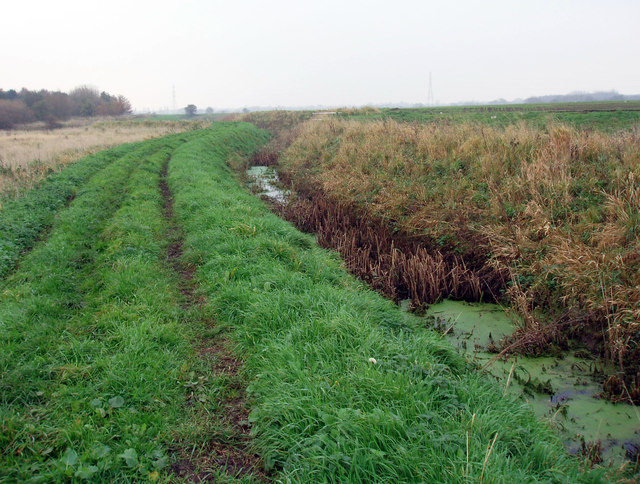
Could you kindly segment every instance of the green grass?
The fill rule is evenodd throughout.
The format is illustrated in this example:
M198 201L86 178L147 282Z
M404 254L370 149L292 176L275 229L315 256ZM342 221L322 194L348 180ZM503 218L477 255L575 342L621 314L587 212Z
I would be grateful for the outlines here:
M640 123L640 102L630 101L625 103L615 102L589 103L569 103L469 106L414 108L398 108L367 109L338 112L340 117L359 120L392 119L401 122L436 123L453 124L473 122L501 128L517 123L523 122L532 127L543 129L550 125L562 123L579 128L612 131L636 128Z
M80 188L89 178L115 160L128 152L146 149L140 144L124 145L89 156L83 159L62 172L53 175L28 192L22 197L4 202L0 215L0 277L4 276L13 268L19 257L24 251L28 250L53 222L56 213L67 205L70 200L75 196Z
M133 150L95 175L82 189L69 208L61 212L47 240L26 256L17 272L4 285L0 299L0 436L0 476L7 481L57 482L72 477L103 481L147 479L152 472L166 468L168 459L166 443L180 413L186 395L180 376L191 350L187 329L182 322L173 275L164 265L164 226L160 211L161 199L158 189L158 172L173 149L188 138L183 135L146 143L155 154Z
M535 419L529 406L508 397L465 363L439 336L421 327L419 322L353 279L334 254L316 248L314 241L268 211L261 202L242 190L224 164L229 150L201 139L183 148L172 159L169 181L175 196L176 215L185 229L188 260L199 266L197 277L220 328L226 328L246 362L244 376L249 383L256 447L281 482L479 482L525 482L538 481L569 482L597 480L599 476L579 474L577 463L567 456L552 432Z

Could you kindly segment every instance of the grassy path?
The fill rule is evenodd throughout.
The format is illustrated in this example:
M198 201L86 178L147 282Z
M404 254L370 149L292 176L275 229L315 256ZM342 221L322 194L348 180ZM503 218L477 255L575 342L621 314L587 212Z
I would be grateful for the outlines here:
M131 150L92 176L66 209L60 210L48 236L21 259L18 269L0 285L0 482L62 482L66 481L121 482L177 481L252 482L270 479L279 482L598 482L598 474L583 475L552 434L522 404L502 397L502 392L476 374L439 337L349 276L335 255L315 247L314 241L271 213L237 183L225 164L230 157L247 155L266 140L266 134L247 124L221 123L206 131L165 138L146 152Z
M182 479L191 481L228 480L256 477L260 480L265 480L261 459L250 447L248 412L245 402L245 383L239 375L243 364L233 353L226 338L220 333L216 334L216 327L212 317L204 310L204 300L197 292L197 287L193 278L197 266L184 260L184 233L175 218L173 206L174 200L167 179L169 159L162 168L159 186L163 199L162 213L167 225L166 236L168 261L177 276L179 289L182 296L181 306L184 311L191 312L201 332L195 342L200 368L198 379L192 378L193 382L202 384L211 380L216 389L215 408L196 410L194 416L202 430L199 445L195 445L191 437L173 449L176 458L171 467L173 472ZM188 396L192 399L206 404L207 397L196 392ZM215 142L224 143L223 137Z
M178 376L191 346L183 338L171 277L163 267L162 237L165 231L159 213L160 197L156 186L160 166L183 140L173 136L142 152L133 150L98 173L83 188L68 209L61 211L48 239L25 257L18 271L4 285L0 300L0 361L1 475L9 481L38 480L50 482L69 476L110 480L148 476L166 466L167 456L160 443L168 422L175 422L184 391Z

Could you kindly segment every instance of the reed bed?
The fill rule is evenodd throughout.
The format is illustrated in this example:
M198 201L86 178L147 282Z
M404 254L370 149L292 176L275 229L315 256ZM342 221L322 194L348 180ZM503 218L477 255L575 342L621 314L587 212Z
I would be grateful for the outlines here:
M378 226L417 240L432 259L425 268L412 268L418 281L452 271L452 267L467 268L492 267L486 274L505 276L497 297L507 300L520 321L519 337L535 335L540 343L520 346L537 353L553 342L566 344L569 337L580 337L603 353L615 366L616 372L605 388L613 400L638 400L640 336L640 130L636 128L612 134L580 130L562 125L550 125L544 130L517 123L502 129L467 123L458 125L422 125L382 121L366 122L332 120L307 123L280 161L284 176L302 197L311 200L315 194L342 208L378 222ZM414 290L427 303L433 297L460 297L458 285L422 291L413 282ZM457 275L461 288L473 281ZM329 224L341 225L337 218L328 216ZM454 266L438 265L439 256ZM471 290L462 299L475 297Z
M349 270L376 290L396 301L410 298L414 308L420 308L446 297L472 301L483 299L493 301L501 288L503 275L496 273L493 268L484 261L476 260L468 264L457 254L443 254L438 251L432 252L407 234L392 233L385 225L353 210L346 208L319 196L308 199L298 198L289 203L275 206L281 215L292 222L301 230L317 234L318 244L323 247L336 249L342 256Z

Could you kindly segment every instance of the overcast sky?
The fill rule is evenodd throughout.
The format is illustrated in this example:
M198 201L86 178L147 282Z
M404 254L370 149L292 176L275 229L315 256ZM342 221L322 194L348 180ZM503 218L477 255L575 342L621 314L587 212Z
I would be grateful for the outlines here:
M192 103L200 107L287 106L322 105L347 106L393 102L426 103L431 71L434 99L441 103L522 98L535 95L562 94L574 91L615 90L625 94L640 94L640 0L558 0L504 1L324 0L320 1L194 0L111 0L105 3L88 0L3 1L0 18L0 88L64 90L86 83L111 93L126 95L137 110L173 107L172 89L175 84L177 108Z

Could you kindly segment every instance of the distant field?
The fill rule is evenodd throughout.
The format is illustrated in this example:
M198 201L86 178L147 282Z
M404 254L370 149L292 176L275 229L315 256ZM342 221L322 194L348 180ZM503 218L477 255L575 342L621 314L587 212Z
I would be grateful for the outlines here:
M131 119L135 121L146 121L150 120L155 121L159 120L174 121L205 121L220 120L220 119L230 115L230 113L226 113L220 112L221 113L203 114L197 114L193 117L187 117L183 114L154 114L138 116L135 116Z
M143 140L203 127L211 122L197 118L193 120L178 119L172 120L160 120L145 118L101 121L90 123L83 121L72 122L60 129L50 130L38 125L30 125L18 130L0 131L0 196L12 196L27 188L58 169L88 154L124 143Z
M414 122L425 123L434 122L446 124L450 123L477 122L495 127L502 127L519 122L524 122L532 127L542 128L555 123L569 124L576 127L610 131L637 127L640 122L640 101L621 102L558 103L540 104L469 106L417 108L408 109L388 108L379 109L367 108L351 110L339 110L338 117L358 120L379 119L392 119L402 122Z

